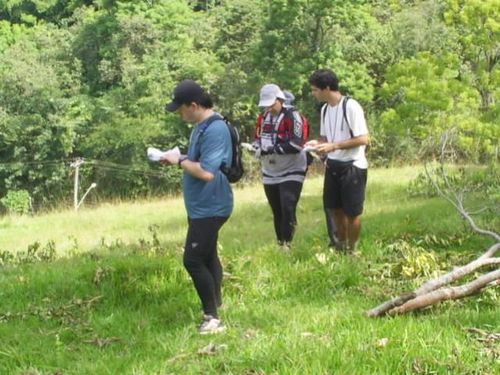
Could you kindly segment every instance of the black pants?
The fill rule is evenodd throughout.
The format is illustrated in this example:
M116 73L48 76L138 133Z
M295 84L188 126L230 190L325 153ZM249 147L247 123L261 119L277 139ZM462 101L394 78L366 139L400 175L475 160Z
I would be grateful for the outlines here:
M192 219L188 218L188 230L183 261L185 267L192 279L196 290L202 303L203 310L205 314L217 317L217 308L222 304L221 291L223 273L222 266L218 257L217 248L218 233L223 224L227 221L228 217L209 217L211 218Z
M278 184L264 185L265 194L273 212L275 233L279 243L292 241L297 221L296 218L296 209L300 196L303 184L301 182L291 181L287 181Z

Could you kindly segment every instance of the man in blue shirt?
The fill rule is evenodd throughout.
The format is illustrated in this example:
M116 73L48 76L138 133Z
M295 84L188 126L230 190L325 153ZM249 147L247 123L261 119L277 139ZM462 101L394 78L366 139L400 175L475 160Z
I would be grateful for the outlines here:
M196 124L191 134L187 156L169 154L164 157L163 164L177 165L183 169L183 185L184 199L188 217L188 228L184 256L184 265L191 277L202 304L204 315L199 330L201 334L222 332L225 328L218 315L218 308L222 304L221 289L223 273L217 250L218 232L229 217L233 208L233 194L227 177L221 170L222 166L231 164L232 156L232 143L230 133L221 116L213 111L213 101L206 91L192 80L184 80L175 88L171 102L165 107L168 112L178 112L184 121Z

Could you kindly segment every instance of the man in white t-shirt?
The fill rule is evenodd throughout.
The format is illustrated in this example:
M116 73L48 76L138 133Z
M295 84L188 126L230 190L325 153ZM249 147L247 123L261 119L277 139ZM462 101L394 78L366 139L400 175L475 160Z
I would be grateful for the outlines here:
M365 155L365 148L369 141L367 127L362 107L356 100L343 96L339 91L339 82L335 73L327 69L322 69L313 73L309 79L312 89L312 94L319 102L325 102L321 110L321 121L320 140L309 141L306 146L315 147L317 152L327 155L323 193L323 200L325 209L330 210L334 217L339 241L339 248L343 250L354 251L360 236L361 226L360 218L363 211L368 164Z

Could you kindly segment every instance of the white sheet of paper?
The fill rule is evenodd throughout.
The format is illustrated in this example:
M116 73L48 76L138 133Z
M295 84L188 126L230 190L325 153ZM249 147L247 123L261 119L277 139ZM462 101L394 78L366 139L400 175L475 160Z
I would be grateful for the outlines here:
M310 146L306 146L302 149L306 152L314 152L316 151L316 147Z
M241 146L245 149L249 151L255 152L256 149L254 148L252 144L244 142L241 142Z
M178 147L177 146L172 149L165 151L163 151L153 147L148 147L147 151L147 155L150 160L153 161L159 161L163 159L166 156L171 154L179 156L180 155L180 151Z

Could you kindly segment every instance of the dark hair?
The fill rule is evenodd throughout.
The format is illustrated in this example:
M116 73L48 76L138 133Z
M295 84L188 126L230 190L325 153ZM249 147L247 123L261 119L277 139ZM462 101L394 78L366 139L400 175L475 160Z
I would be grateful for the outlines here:
M310 84L320 89L324 89L328 88L332 91L339 91L339 81L337 76L332 70L328 69L321 69L316 71L310 76L309 81Z
M213 100L209 94L207 92L203 91L203 92L200 96L200 97L192 101L199 105L205 108L211 109L214 105Z
M209 94L198 84L195 81L187 79L179 83L174 90L172 97L172 101L165 106L165 110L169 112L173 112L177 110L181 105L188 105L194 102L199 105L206 108L213 108L213 101Z

